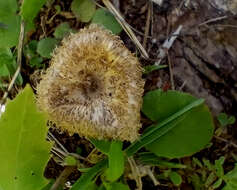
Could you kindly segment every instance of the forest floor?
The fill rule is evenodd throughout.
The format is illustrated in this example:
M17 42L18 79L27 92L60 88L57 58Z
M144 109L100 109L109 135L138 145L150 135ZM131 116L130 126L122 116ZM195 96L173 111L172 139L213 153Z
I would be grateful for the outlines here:
M194 0L166 0L160 5L154 2L150 3L146 0L132 0L122 1L116 0L114 4L115 7L132 28L137 38L143 45L148 54L150 59L147 59L138 54L139 60L142 66L151 65L158 60L159 51L166 39L170 38L177 28L182 25L182 29L177 38L167 53L166 57L161 62L162 65L167 65L168 67L154 71L145 76L145 92L159 88L165 91L171 89L187 92L199 98L204 98L212 113L215 119L216 127L219 127L216 118L221 112L237 117L237 16L233 15L237 13L236 7L224 10L214 5L214 1ZM38 40L43 37L48 36L52 36L55 29L59 24L66 21L70 23L70 27L76 30L83 28L86 24L78 22L72 15L70 11L70 7L71 1L65 1L55 0L50 7L44 6L37 18L37 28L35 32L28 35L29 40ZM214 136L212 140L212 146L192 156L201 159L206 159L213 163L219 157L224 156L226 160L224 166L225 171L231 170L236 162L237 148L237 123L226 127L219 136ZM59 133L55 130L50 130L69 152L76 152L78 147L80 147L83 155L87 155L94 147L85 140L76 135L70 136L65 133ZM155 190L158 189L180 189L185 190L194 189L188 179L189 173L179 173L182 174L183 182L181 187L176 187L166 180L161 181L161 185L155 186L148 177L143 177L143 189ZM36 70L23 62L22 73L24 81L30 83L33 87L37 83L40 70ZM57 178L64 168L51 159L45 172L45 176L49 178ZM132 52L138 52L133 42L128 36L125 31L121 31L120 36L126 47ZM65 14L57 15L52 18L55 13L55 5L59 5ZM186 157L179 160L182 163L187 164L191 162L192 157ZM75 172L70 178L72 182L80 176L80 172ZM149 121L142 117L142 122L146 125ZM135 184L132 180L129 184L132 190ZM47 68L49 60L44 60L45 68ZM101 1L97 1L99 5L103 5Z

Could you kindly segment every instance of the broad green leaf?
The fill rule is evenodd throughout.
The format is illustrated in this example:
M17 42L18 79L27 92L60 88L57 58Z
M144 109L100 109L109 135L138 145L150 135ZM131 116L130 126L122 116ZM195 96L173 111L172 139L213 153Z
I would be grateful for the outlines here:
M110 150L108 154L109 162L109 167L107 171L106 172L106 179L112 182L114 182L123 174L124 168L124 153L123 155L122 146L124 144L120 141L112 141L110 148Z
M157 140L166 134L172 129L177 126L177 124L181 122L187 115L187 112L202 104L204 101L201 99L197 100L196 100L187 105L175 113L158 124L150 126L146 131L141 137L141 138L133 143L127 148L126 148L125 152L127 156L131 156L135 153L141 148Z
M99 190L106 190L106 189L103 184L101 184L98 189Z
M92 22L93 23L99 24L103 26L107 29L112 31L114 34L118 34L122 31L122 27L120 25L114 17L110 12L101 8L99 9L97 9L93 17Z
M172 171L174 172L170 172L169 175L169 177L173 184L177 186L181 185L182 181L182 177L176 172Z
M25 46L24 51L25 56L29 59L30 59L36 56L37 55L36 51L37 49L38 41L34 40L31 41Z
M63 23L60 24L60 26L59 24L55 30L54 34L55 38L61 39L67 35L71 32L72 32L74 31L70 28L69 23L65 22Z
M90 190L97 190L98 189L97 185L93 182L87 186L87 189Z
M130 190L128 186L129 185L126 185L122 183L118 182L113 182L115 183L104 183L105 189L108 190Z
M5 64L1 64L1 61L0 64L0 80L2 76L3 77L6 77L10 76L10 73L6 65Z
M49 38L45 38L39 41L38 44L37 49L37 53L40 53L38 54L45 58L51 58L51 55L58 42L56 39L48 37Z
M16 5L13 0L5 0L7 1L1 0L0 5L0 21L4 27L1 27L0 30L0 48L4 48L8 47L10 48L17 45L18 41L18 37L20 32L20 16L16 14Z
M49 142L46 142L47 128L45 116L37 110L34 95L32 90L28 85L24 90L18 94L16 98L12 101L8 101L5 112L2 115L0 121L0 169L0 187L5 190L31 190L33 189L38 190L47 184L47 180L43 176L44 169L50 157L50 150L51 146Z
M51 180L48 184L41 189L42 190L50 190L52 186L55 182L55 180Z
M29 63L31 67L41 68L40 67L42 66L43 58L41 57L36 56L32 58Z
M174 121L170 122L170 126L172 123L176 126L164 135L155 141L146 146L147 149L159 156L162 156L170 158L177 158L191 155L199 151L206 146L212 137L214 128L214 126L211 114L206 105L201 105L189 110L183 115L183 119L179 122L174 123ZM158 122L158 126L164 120L169 117L173 114L184 108L191 103L198 100L192 96L188 94L175 91L171 91L163 92L160 90L156 90L147 93L144 97L144 101L142 110L144 114L152 120Z
M34 67L39 68L42 66L43 58L38 55L37 52L38 41L34 40L30 41L25 47L24 50L24 54L25 56L28 60L30 67Z
M0 3L0 18L6 17L10 15L12 15L16 13L18 7L17 2L17 0L1 0Z
M168 65L147 65L149 66L145 66L144 69L145 69L144 74L149 74L150 72L164 68L168 67L166 66Z
M106 154L108 154L110 149L111 142L107 140L100 140L94 139L90 139L90 142L99 150L103 153Z
M103 160L98 163L94 166L88 171L79 178L75 183L70 190L86 190L88 186L92 183L94 177L100 172L104 169L106 168L108 160L104 159L106 160Z
M37 15L41 8L46 2L48 0L23 0L23 2L21 8L21 14L23 18L24 22L25 20L27 24L33 26L33 21L34 19Z
M81 22L89 22L93 16L95 12L96 8L96 6L94 2L92 1L94 0L73 0L72 4L71 5L71 9L72 11Z

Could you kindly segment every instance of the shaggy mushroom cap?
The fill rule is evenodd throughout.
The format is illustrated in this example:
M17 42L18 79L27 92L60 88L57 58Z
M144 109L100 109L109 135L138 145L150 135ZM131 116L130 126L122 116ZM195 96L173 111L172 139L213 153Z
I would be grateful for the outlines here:
M49 120L53 122L62 130L67 131L71 134L76 133L87 138L110 139L133 141L138 138L138 131L141 126L140 119L140 113L144 83L142 79L142 69L137 59L124 45L118 36L112 34L103 28L93 24L75 34L72 34L62 41L62 46L56 48L48 69L37 87L37 101L41 110L47 113Z

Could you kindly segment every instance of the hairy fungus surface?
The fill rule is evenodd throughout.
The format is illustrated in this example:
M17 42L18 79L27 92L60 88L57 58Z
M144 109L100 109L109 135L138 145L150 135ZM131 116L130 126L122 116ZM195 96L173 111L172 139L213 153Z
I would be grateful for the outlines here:
M90 25L89 27L81 30L77 33L69 36L62 41L62 46L56 48L49 68L43 76L41 81L37 87L37 101L41 110L47 113L49 120L55 123L57 127L70 133L76 133L87 138L91 137L99 139L112 139L134 141L138 136L138 131L141 126L140 119L140 113L144 83L142 79L142 69L139 64L138 59L126 48L121 40L110 32L96 25Z

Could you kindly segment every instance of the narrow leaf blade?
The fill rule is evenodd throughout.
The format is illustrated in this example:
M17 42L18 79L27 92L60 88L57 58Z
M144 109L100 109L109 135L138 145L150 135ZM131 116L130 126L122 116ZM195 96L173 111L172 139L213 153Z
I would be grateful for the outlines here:
M87 188L91 183L94 177L100 172L104 169L106 168L108 160L107 161L106 159L101 161L91 168L90 169L90 170L81 176L72 187L70 190L83 190L87 189Z

